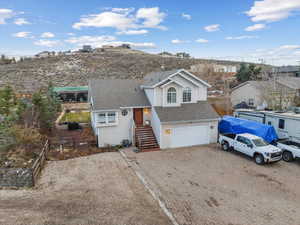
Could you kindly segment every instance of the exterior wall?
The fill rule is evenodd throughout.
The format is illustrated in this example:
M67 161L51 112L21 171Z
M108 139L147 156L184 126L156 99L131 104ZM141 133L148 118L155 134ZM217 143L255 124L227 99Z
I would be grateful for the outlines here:
M161 123L159 118L154 108L152 108L152 112L151 123L153 131L156 137L156 139L159 145L160 145L161 141Z
M209 143L215 143L217 142L218 134L218 121L212 121L208 122L190 123L167 125L162 125L161 132L161 140L160 147L161 149L165 149L170 148L171 144L171 134L167 134L166 130L170 129L172 130L173 128L187 126L192 126L207 125L209 128Z
M100 147L104 147L107 145L117 145L121 144L122 140L127 139L131 141L132 141L132 135L131 130L132 132L133 114L133 110L131 109L127 109L129 113L125 116L122 115L121 110L117 110L118 116L117 121L118 119L118 124L114 126L107 126L103 127L95 125L97 130L95 135L98 135L98 146ZM97 115L97 112L93 114Z
M260 91L256 89L256 88L249 84L247 84L243 86L232 91L231 96L231 102L233 106L234 106L244 101L245 102L248 104L250 99L254 99L254 107L256 107L262 105L264 101L262 99Z
M151 105L155 105L155 96L154 89L146 88L148 89L144 89L145 91L145 93Z
M175 83L171 83L163 88L159 87L154 88L154 91L148 91L151 89L145 89L145 92L152 106L163 106L167 107L172 106L180 106L182 103L182 99L183 87ZM195 79L186 74L183 74L193 81L192 83L179 75L173 77L172 79L173 79L179 82L185 87L190 87L192 90L192 103L196 103L198 101L207 101L207 87ZM171 87L175 87L177 91L177 103L172 105L168 104L167 103L167 89ZM199 87L193 83L194 82L198 83L201 86Z

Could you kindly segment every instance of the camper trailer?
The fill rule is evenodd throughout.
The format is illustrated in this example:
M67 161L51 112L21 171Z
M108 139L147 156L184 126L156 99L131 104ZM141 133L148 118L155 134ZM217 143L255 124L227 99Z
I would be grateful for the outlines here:
M298 109L297 108L293 111L284 112L266 111L259 111L244 109L240 109L235 111L234 114L235 117L242 118L258 122L269 125L272 125L275 129L280 140L281 139L288 139L295 142L300 143L300 114Z

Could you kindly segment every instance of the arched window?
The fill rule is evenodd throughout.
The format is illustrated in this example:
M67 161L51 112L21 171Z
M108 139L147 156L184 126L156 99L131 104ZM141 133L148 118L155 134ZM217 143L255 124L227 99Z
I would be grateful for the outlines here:
M176 103L176 89L174 87L170 87L167 92L167 102L168 104L172 104Z
M191 88L187 87L185 89L184 87L183 94L183 102L191 102L191 98L192 94Z

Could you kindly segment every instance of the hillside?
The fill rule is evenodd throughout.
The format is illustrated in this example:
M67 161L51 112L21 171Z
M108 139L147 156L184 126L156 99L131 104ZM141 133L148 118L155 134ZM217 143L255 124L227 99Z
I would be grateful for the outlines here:
M172 57L165 57L134 50L120 49L122 50L111 49L103 52L91 53L83 53L72 55L67 55L42 58L38 58L27 60L13 64L0 66L0 87L8 84L14 87L17 91L26 92L31 92L46 86L51 80L55 86L66 86L87 85L88 78L126 78L139 79L149 72L160 70L163 66L166 70L170 69L181 68L189 69L191 65L212 62L223 64L239 65L239 62L216 61L199 59L184 59Z

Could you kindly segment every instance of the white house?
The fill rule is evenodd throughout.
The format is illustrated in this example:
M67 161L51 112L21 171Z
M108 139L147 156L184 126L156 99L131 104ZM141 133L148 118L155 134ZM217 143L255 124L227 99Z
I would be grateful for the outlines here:
M134 143L142 150L161 148L162 149L207 144L217 142L217 127L219 116L210 105L207 101L207 88L211 86L194 75L183 69L176 70L150 73L142 81L134 80L89 80L89 98L91 105L91 114L92 126L98 141L98 146L101 147L108 145L118 145L124 140L128 140Z

